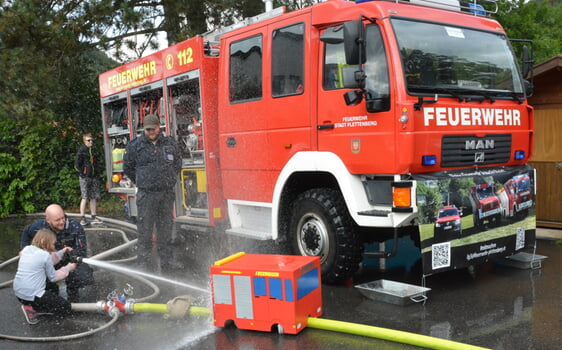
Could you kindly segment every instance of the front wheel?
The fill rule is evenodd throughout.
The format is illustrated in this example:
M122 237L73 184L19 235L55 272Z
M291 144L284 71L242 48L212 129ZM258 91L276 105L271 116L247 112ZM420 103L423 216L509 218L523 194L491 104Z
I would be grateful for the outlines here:
M359 238L341 195L333 189L321 188L309 190L299 195L293 204L289 228L290 237L294 254L306 256L319 256L322 268L322 278L324 283L335 283L342 282L350 278L359 268L362 256L363 245Z

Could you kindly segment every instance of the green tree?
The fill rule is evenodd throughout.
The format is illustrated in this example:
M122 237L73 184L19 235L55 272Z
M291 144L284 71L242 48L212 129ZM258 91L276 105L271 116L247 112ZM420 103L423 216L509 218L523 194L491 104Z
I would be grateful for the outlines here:
M71 9L60 2L22 0L2 3L0 10L0 69L3 73L3 78L0 82L0 157L0 183L1 193L0 217L16 212L30 212L41 210L50 202L57 202L64 206L75 206L79 200L78 179L73 170L74 155L81 142L81 134L86 131L101 135L101 124L99 120L99 99L97 91L97 75L115 65L102 54L95 52L89 43L84 43L79 24L67 13Z
M562 11L561 0L539 1L541 2L520 0L513 1L507 0L500 0L499 5L499 10L495 17L502 25L510 38L528 39L533 41L535 63L539 63L554 56L562 54Z
M420 213L420 224L427 224L435 222L437 211L442 205L442 201L443 199L440 191L437 186L429 186L422 182L418 182L417 195L423 197L422 203L419 207Z
M250 16L262 11L262 0L228 1L211 0L177 1L150 1L146 0L118 1L103 0L95 1L69 0L15 0L0 2L0 70L3 74L0 84L0 185L0 217L16 212L30 212L41 210L50 202L57 202L64 206L78 205L79 197L78 180L73 170L74 155L81 142L83 132L91 132L101 140L100 108L97 78L100 73L114 67L119 63L110 60L100 50L112 50L119 57L124 57L125 48L140 57L148 48L157 48L156 34L164 30L172 41L183 39L195 33L205 32L209 26L229 24L239 16ZM139 34L146 35L146 40L138 42Z

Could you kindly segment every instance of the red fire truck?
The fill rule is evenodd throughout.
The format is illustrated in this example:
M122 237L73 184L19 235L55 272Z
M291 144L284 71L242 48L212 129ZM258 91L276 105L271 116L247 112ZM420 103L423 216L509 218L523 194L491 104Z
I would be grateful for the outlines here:
M527 217L529 209L533 206L531 184L529 176L525 175L517 175L507 181L497 192L499 199L501 202L502 212L503 216L509 218L514 217L518 219Z
M470 197L473 208L473 218L474 226L481 226L485 220L489 223L498 223L501 217L500 206L500 202L494 191L494 183L485 183L470 188Z
M126 144L142 132L142 120L149 113L160 115L162 131L176 138L182 147L182 168L177 187L175 215L178 226L188 231L218 231L257 239L290 241L295 255L320 256L324 282L339 282L355 274L363 257L391 258L397 251L397 243L392 251L364 252L364 243L393 240L409 235L420 244L424 261L438 256L421 227L415 188L425 180L442 184L485 176L510 177L533 172L527 165L533 146L533 110L526 101L530 86L524 79L503 28L487 16L496 3L462 5L457 0L423 1L357 1L331 0L288 13L282 7L219 30L189 39L99 75L109 192L126 197L130 215L136 216L134 183L122 176L122 158ZM479 259L446 265L440 252L438 264L423 264L426 274L476 263ZM533 209L523 228L527 245L534 239ZM455 244L448 258L461 257L478 246ZM505 238L507 248L501 254L512 254L515 229Z

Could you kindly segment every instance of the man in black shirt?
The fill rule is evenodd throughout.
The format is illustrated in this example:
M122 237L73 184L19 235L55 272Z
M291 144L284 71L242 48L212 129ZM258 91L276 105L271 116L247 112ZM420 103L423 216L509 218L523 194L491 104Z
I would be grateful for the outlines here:
M92 134L88 133L83 136L83 140L84 144L81 146L76 155L75 165L75 169L78 173L80 182L81 196L80 210L81 218L80 224L84 226L90 223L86 220L85 213L86 205L88 201L90 202L91 223L100 223L103 221L96 217L96 202L100 197L98 173L100 173L98 166L98 155L93 145L93 139Z
M172 254L172 247L171 243L173 222L174 187L181 169L181 154L176 140L163 134L160 129L160 118L155 115L149 114L143 120L144 134L131 141L127 146L124 158L124 174L136 184L137 190L136 202L138 211L137 227L138 233L138 245L137 260L141 266L150 267L153 228L155 230L157 241L157 250L164 270L173 264L171 260Z

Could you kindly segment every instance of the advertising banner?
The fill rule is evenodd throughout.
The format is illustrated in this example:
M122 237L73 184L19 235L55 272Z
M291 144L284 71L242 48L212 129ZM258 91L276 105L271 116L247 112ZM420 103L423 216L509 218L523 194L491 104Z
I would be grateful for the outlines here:
M535 242L536 218L534 184L534 169L528 166L484 168L416 175L417 185L417 198L423 271L427 275L484 263L511 255L525 248L533 247Z

